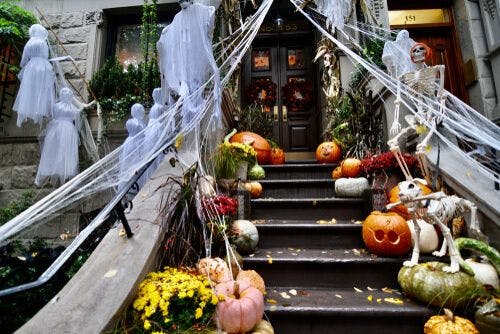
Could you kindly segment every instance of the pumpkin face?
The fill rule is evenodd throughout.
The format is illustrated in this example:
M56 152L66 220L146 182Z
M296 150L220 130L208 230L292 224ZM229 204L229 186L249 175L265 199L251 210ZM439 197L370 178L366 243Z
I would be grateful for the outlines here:
M474 277L463 272L449 273L444 272L443 269L448 264L437 262L420 263L413 267L407 267L403 266L398 273L398 282L403 292L410 297L414 298L424 303L440 307L447 307L452 309L469 306L472 307L474 303L485 291L481 285L477 283Z
M467 319L453 315L449 309L445 309L445 315L437 315L433 316L425 323L424 328L424 334L444 334L449 333L472 334L479 334L479 332L472 322Z
M217 285L215 289L218 296L223 295L224 299L217 304L217 322L221 329L229 333L244 333L249 331L258 323L262 320L264 309L264 301L263 294L255 288L249 286L247 282L241 281L232 281Z
M233 280L230 273L229 268L226 262L220 258L208 258L208 257L199 260L196 266L198 273L206 277L210 281L215 282L216 284Z
M341 157L341 149L339 145L338 145L334 142L322 142L318 147L316 151L316 160L320 163L333 163L338 161Z
M257 246L259 239L259 237L257 229L253 223L247 220L235 220L232 225L231 230L231 234L234 238L234 244L236 245L238 252L244 255L254 252Z
M363 224L362 231L363 240L369 251L377 255L392 256L400 256L405 254L411 249L411 234L405 219L395 213L383 213L376 211L374 211L366 218Z
M332 178L335 180L339 179L343 177L342 172L342 170L340 166L337 166L332 172Z
M344 160L343 160L341 164L341 169L343 177L349 177L353 178L357 177L361 174L362 170L362 165L361 160L353 158L348 158Z
M274 165L283 164L285 163L285 155L284 151L280 148L272 148L270 154L270 164Z
M398 213L400 215L407 220L411 218L406 207L407 206L405 206L401 204L391 209L390 211ZM389 197L389 201L390 203L394 203L399 201L399 195L400 189L399 191L399 186L394 186L390 191ZM418 184L422 191L422 194L425 195L432 193L432 190L428 187L422 184L418 183Z
M240 271L236 279L236 280L241 281L247 281L250 285L251 286L257 289L264 294L265 292L265 284L263 279L256 271L252 270L243 270L241 271Z
M252 132L238 132L229 139L230 143L236 142L240 143L247 144L253 147L257 154L257 160L260 165L267 164L270 159L271 147L269 143L264 138L259 135Z

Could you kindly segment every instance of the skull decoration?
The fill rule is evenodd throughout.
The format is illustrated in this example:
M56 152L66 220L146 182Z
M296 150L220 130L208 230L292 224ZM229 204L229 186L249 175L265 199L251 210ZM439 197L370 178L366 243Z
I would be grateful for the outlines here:
M431 49L425 44L423 43L415 43L410 50L410 56L413 62L417 64L422 63L430 59L432 55Z
M405 219L395 213L382 213L374 210L364 221L362 231L363 240L369 251L374 254L388 256L399 256L407 254L411 247L411 233Z

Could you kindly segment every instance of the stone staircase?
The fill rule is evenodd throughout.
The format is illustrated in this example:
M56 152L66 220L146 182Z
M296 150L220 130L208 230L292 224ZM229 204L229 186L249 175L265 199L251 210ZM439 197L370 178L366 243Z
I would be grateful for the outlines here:
M404 259L376 257L363 249L360 224L355 222L365 218L371 210L368 199L360 198L335 198L334 183L330 175L334 165L299 162L276 166L265 166L266 179L261 181L264 189L262 198L251 201L251 217L259 231L259 249L253 254L244 258L244 268L257 270L264 278L267 286L266 313L278 334L341 333L353 334L370 332L377 333L422 333L424 322L431 313L429 309L413 302L401 295L397 289L397 274Z

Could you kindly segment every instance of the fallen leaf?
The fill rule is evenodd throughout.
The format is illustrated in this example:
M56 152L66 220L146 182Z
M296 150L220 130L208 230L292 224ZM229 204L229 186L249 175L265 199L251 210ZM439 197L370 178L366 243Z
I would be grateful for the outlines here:
M354 287L354 290L359 293L363 292L364 291L356 287Z
M322 254L327 254L327 251L321 251Z
M119 232L119 236L122 237L126 236L126 232L124 228L121 228Z
M256 255L254 254L250 254L249 257L254 257Z
M117 274L117 270L115 269L111 269L113 270L110 270L104 274L105 279L106 278L110 278L113 277Z
M360 251L357 249L353 249L353 252L357 255L361 255L361 251Z
M471 171L467 171L466 176L468 177L472 177L472 172Z
M290 291L289 289L289 293L294 296L298 295L297 294L297 291L295 289L291 289Z
M367 300L371 302L372 300L373 302L373 296L371 295L370 294L367 298Z
M277 253L279 254L283 254L283 251L278 251Z
M288 292L281 292L280 294L282 298L286 299L290 299L291 297L286 293Z
M291 253L291 255L297 256L299 254L295 253Z
M271 264L273 263L273 261L272 257L269 257L268 259L268 263Z
M336 297L340 299L344 298L340 295L338 294L337 294L335 294Z
M299 291L299 293L298 291L299 295L307 297L310 295L308 292L304 291Z
M276 305L272 305L269 307L269 311L272 311L270 312L275 311L277 310L277 306Z
M403 304L403 300L402 300L398 298L384 298L384 301L391 304L399 305Z
M370 291L376 291L377 289L376 288L372 288L368 286L367 289Z
M270 304L277 304L277 301L273 299L267 299L266 301Z
M382 301L382 299L381 298L377 298L376 302L377 300L377 303L381 303Z
M392 294L395 290L391 289L387 287L385 287L381 289L382 292L383 290L383 292Z

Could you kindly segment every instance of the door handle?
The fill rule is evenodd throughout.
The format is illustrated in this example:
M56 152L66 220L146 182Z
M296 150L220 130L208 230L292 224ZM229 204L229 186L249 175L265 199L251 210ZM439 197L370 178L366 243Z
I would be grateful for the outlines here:
M274 118L274 122L278 122L279 120L279 114L278 110L279 112L278 106L274 106L273 111Z
M287 122L287 107L285 106L283 106L282 120L283 122Z

